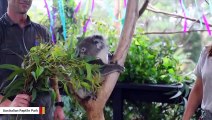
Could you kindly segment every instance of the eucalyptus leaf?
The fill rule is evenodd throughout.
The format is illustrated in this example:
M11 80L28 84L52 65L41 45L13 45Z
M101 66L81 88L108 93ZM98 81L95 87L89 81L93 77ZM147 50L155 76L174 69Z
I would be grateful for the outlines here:
M23 69L15 65L9 64L2 64L1 66L0 64L0 69L6 69L15 71L19 71Z
M36 100L37 95L37 91L38 90L34 89L32 91L32 97L31 102L34 102L35 98Z

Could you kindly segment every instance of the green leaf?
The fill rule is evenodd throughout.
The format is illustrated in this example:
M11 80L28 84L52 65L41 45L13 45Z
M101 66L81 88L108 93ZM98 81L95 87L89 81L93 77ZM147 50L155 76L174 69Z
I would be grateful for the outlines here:
M33 70L31 73L35 81L36 80L37 82L37 77L35 72Z
M36 78L38 79L43 72L44 70L44 68L40 66L38 66L35 72Z
M91 67L91 65L87 63L85 64L86 66L87 75L86 78L88 80L92 80Z
M71 96L68 89L67 84L66 82L64 85L64 89L67 95L70 96Z
M16 70L10 74L7 78L7 80L11 80L16 76L18 76L24 73L24 70L22 69L18 70Z
M1 66L0 64L0 69L6 69L16 71L23 70L21 68L15 65L9 64L2 64Z
M31 102L35 102L33 101L35 100L37 96L37 92L36 89L33 89L32 92L32 98Z
M89 84L86 82L81 82L82 87L88 90L92 89L91 88L90 84Z
M22 79L13 79L13 81L4 89L3 93L5 94L2 100L0 101L2 102L8 98L9 97L16 95L22 90L23 90L24 86L24 80Z
M52 101L55 101L56 99L56 93L53 89L49 89L51 90L51 97Z

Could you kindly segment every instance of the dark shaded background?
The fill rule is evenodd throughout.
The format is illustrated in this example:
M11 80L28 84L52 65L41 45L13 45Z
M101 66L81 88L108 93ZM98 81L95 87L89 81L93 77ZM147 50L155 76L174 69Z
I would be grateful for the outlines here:
M0 0L0 17L6 12L7 6L7 0Z

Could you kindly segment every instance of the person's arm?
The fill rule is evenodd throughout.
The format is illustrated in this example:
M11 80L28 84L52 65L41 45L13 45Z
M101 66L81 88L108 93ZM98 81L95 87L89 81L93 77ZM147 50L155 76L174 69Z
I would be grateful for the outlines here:
M57 78L53 77L55 78L52 78L51 83L51 85L54 90L56 94L56 102L62 102L62 99L59 91L58 82ZM65 115L63 109L63 107L61 106L55 106L54 117L55 120L64 120L65 119Z
M183 118L182 120L190 120L193 115L195 112L197 108L200 104L202 100L203 91L203 87L202 80L199 78L197 78L197 79L194 86L191 91L191 92L189 96L188 102L184 113Z
M28 107L29 105L29 103L31 99L29 95L25 94L20 94L16 95L16 96L13 101L11 101L8 99L7 99L3 102L0 104L0 107ZM2 94L1 96L0 94L0 100L4 99L3 98Z
M9 107L11 103L11 101L7 99L1 103L0 106L1 107ZM0 95L0 102L2 100L4 96Z

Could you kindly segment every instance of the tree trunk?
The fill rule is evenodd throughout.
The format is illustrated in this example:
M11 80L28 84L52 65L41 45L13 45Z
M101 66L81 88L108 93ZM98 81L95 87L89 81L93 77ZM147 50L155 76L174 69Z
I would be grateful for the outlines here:
M0 0L0 17L6 12L7 8L8 4L7 6L7 0Z
M140 15L139 13L143 13L139 10L138 6L139 0L129 0L127 5L127 9L126 13L124 26L119 40L118 48L117 48L113 58L113 61L118 63L118 64L123 66L130 46L136 23L136 22ZM97 95L97 99L95 100L84 101L80 101L82 105L85 109L89 120L105 120L103 110L106 103L114 88L120 74L121 73L116 72L106 76L106 80L104 82L102 86L99 90ZM147 1L149 0L145 0Z

